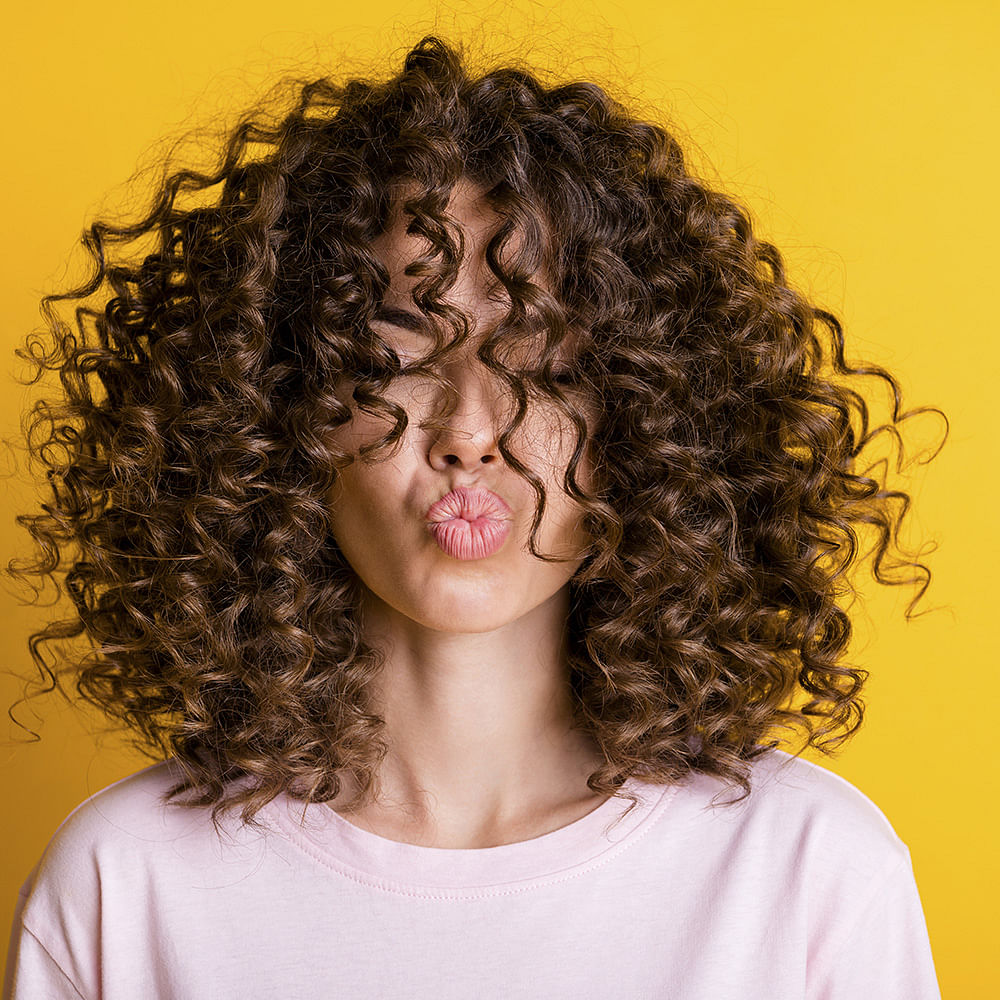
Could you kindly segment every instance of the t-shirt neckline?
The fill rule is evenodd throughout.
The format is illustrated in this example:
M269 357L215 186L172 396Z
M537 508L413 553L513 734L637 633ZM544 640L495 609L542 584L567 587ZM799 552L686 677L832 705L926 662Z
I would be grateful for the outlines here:
M665 808L676 785L652 785L631 777L624 782L621 791L636 794L637 804L619 823L615 823L631 806L631 799L613 795L592 811L562 827L531 839L492 847L463 849L432 847L391 840L357 826L323 803L305 804L282 794L264 809L290 840L319 862L356 881L391 891L427 896L453 897L507 894L571 877L611 859L645 832Z

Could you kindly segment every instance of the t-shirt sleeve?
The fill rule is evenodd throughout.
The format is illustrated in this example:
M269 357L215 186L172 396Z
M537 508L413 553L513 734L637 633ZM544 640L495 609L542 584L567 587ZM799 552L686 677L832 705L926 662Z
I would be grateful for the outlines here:
M38 997L75 1000L90 1000L100 993L100 911L101 887L97 864L94 858L86 811L79 807L64 820L21 887L15 906L8 947L3 1000L27 1000Z
M2 1000L33 1000L44 997L48 1000L85 1000L67 975L35 936L17 921L12 930L8 952L6 978Z
M896 859L883 878L873 883L869 897L838 943L834 943L810 977L809 1000L855 1000L859 997L877 997L881 1000L940 1000L941 996L934 966L925 919L908 851Z

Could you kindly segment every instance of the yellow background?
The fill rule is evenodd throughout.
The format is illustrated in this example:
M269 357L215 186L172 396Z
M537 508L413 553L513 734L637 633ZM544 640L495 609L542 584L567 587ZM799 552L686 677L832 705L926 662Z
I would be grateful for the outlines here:
M401 54L426 31L513 44L532 37L537 62L561 55L569 73L626 89L649 115L661 108L682 126L696 164L749 205L761 234L784 249L792 280L845 319L850 356L883 362L899 373L908 404L937 403L952 419L951 439L940 457L908 482L917 499L912 536L937 541L927 615L907 625L902 615L907 594L868 586L869 602L858 614L854 657L871 671L865 728L836 760L819 759L878 803L911 850L944 998L993 997L997 979L998 793L993 684L996 666L997 458L993 387L1000 375L996 342L997 194L998 10L994 2L786 3L594 2L473 4L244 0L231 6L179 0L145 10L131 0L91 5L37 0L8 15L3 42L6 150L3 162L2 352L5 356L0 433L13 436L25 392L14 381L12 348L39 322L37 298L62 284L83 225L103 206L118 207L130 191L123 183L163 136L240 106L273 78L304 61L334 71L378 57L397 68ZM42 743L24 746L10 723L0 748L5 847L0 854L0 917L6 927L18 887L63 816L86 795L148 763L117 738L88 736L93 720L49 700L40 702ZM22 673L31 668L24 638L39 612L20 607L8 580L1 595L5 669ZM26 534L12 522L32 494L22 471L3 481L2 559L27 552ZM4 708L20 689L6 676L0 688ZM914 432L930 442L938 427L927 422Z

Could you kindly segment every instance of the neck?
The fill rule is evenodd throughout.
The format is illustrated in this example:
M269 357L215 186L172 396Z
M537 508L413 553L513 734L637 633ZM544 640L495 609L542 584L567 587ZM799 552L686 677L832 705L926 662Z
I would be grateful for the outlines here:
M525 616L494 632L457 634L422 628L373 597L365 613L366 632L386 653L385 667L376 679L375 696L379 712L385 718L388 752L377 771L375 801L343 815L393 839L439 846L476 846L528 838L565 824L566 818L589 811L600 803L585 782L602 758L592 738L572 728L572 703L565 649L567 594L563 591Z

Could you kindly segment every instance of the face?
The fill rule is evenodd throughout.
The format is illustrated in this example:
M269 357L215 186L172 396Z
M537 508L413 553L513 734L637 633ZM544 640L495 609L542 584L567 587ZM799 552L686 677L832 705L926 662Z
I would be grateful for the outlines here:
M463 182L455 187L449 211L463 226L466 246L459 277L443 299L464 311L472 327L467 342L439 363L459 397L453 414L441 418L442 387L422 376L398 377L383 395L406 410L409 422L398 448L375 455L375 461L357 459L341 473L329 499L331 530L342 552L382 611L441 632L488 632L508 626L534 612L556 608L567 599L567 583L581 564L587 538L581 526L581 508L563 493L562 478L575 446L576 428L552 403L529 396L529 411L510 443L515 455L544 482L547 507L536 539L539 551L568 561L548 564L532 555L527 546L536 500L530 485L505 464L496 440L516 410L509 389L475 358L480 335L498 321L507 309L494 290L495 280L482 254L498 218L471 183ZM458 558L439 546L426 521L430 506L457 487L486 487L509 506L509 530L500 549L482 557ZM403 275L405 265L428 250L423 238L406 235L398 204L391 225L373 247L392 276L383 306L388 310L405 310L422 319L409 294L420 277ZM353 420L334 431L334 441L355 456L362 445L381 438L393 425L388 419L361 411L351 398L353 383L346 379L337 387L338 398L354 409ZM394 347L404 364L434 347L432 335L405 328L406 319L374 319L371 326ZM590 486L591 466L581 459L576 478L585 489Z

